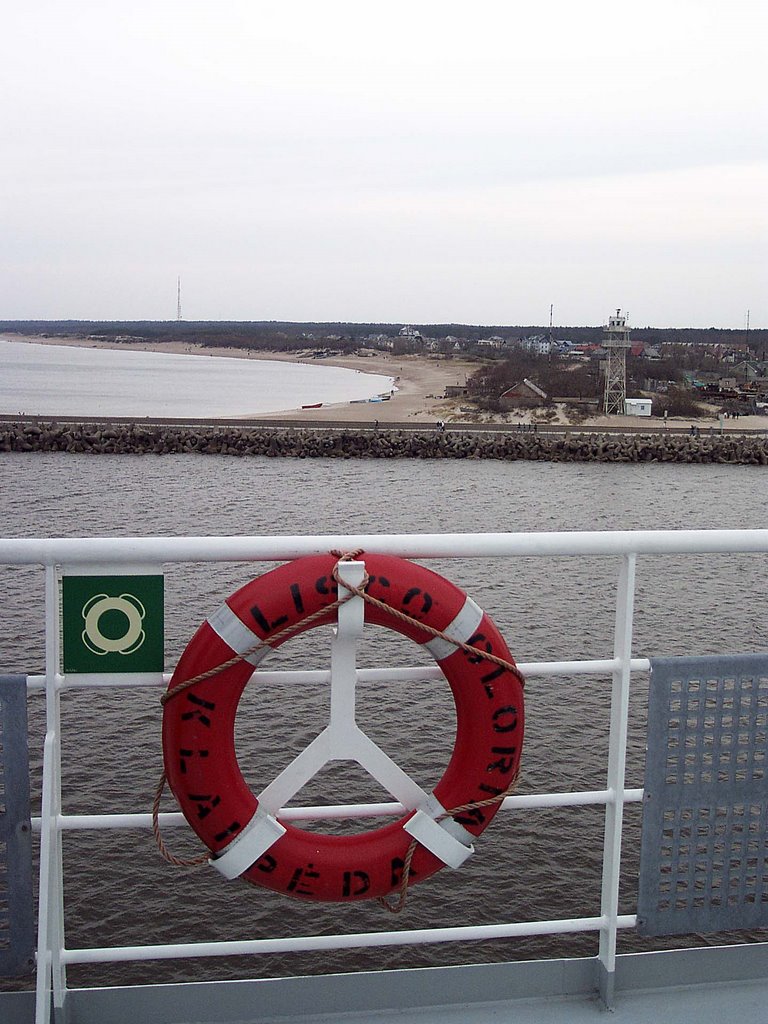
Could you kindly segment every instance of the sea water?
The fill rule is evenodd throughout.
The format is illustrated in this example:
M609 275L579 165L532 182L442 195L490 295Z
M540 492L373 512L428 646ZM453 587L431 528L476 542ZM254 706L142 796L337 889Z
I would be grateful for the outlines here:
M0 339L0 414L25 414L49 416L214 417L239 417L298 409L304 405L346 403L390 393L394 385L391 377L317 363L303 363L154 352L102 349L17 342Z
M655 528L764 527L768 501L768 475L758 468L726 466L562 464L481 461L232 459L222 456L133 456L9 453L0 456L0 515L3 536L82 536L491 532ZM599 913L603 810L595 807L516 811L497 815L460 871L444 870L412 890L403 914L393 918L375 904L306 904L238 882L225 882L214 870L173 868L160 859L149 831L63 833L67 947L304 935L591 916ZM583 558L443 559L426 563L461 586L493 617L519 662L611 657L619 557ZM766 560L763 556L688 555L638 558L634 648L636 657L765 650ZM162 765L159 692L67 691L62 694L64 812L148 812ZM69 968L74 985L316 973L461 962L595 954L595 934L452 944ZM574 676L527 681L526 732L519 792L604 789L611 679ZM426 681L359 687L358 721L377 743L425 787L432 788L450 757L454 714L447 684ZM254 791L262 787L327 723L327 688L263 687L249 686L237 717L237 750L243 770ZM199 624L233 591L270 564L195 564L166 566L166 667L170 671ZM37 568L0 567L0 645L5 673L43 670L43 580ZM335 763L300 793L300 803L347 802L387 799L360 769ZM424 653L387 630L366 628L359 665L425 664ZM286 644L264 667L328 668L330 636L325 628ZM633 679L627 786L643 785L646 679ZM627 805L621 912L634 910L640 807ZM39 807L45 702L39 693L29 698L34 800ZM193 856L200 847L187 830L173 829L165 837L174 854ZM621 932L620 949L648 948L649 941ZM162 808L175 809L167 794Z

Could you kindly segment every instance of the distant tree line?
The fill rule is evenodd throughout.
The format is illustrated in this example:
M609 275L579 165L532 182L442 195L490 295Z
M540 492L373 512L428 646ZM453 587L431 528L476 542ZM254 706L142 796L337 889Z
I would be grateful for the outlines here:
M97 335L112 339L122 337L159 342L183 341L214 347L238 347L289 351L323 346L328 335L333 337L332 348L349 352L365 344L366 336L378 334L396 337L401 325L381 323L247 321L100 321L78 320L0 320L0 331L31 335L47 335L81 337ZM698 345L743 345L746 339L744 330L684 328L647 328L632 328L632 340L655 344L665 342ZM513 325L505 326L452 324L412 324L425 338L457 337L471 342L494 335L513 340L550 332L547 325ZM603 336L603 326L557 327L554 337L567 339L577 344L600 342ZM768 351L768 330L752 330L749 335L750 348L759 355Z

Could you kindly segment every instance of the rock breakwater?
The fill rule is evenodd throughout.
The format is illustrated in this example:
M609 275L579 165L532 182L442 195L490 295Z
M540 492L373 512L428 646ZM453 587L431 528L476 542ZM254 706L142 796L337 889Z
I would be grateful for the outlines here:
M202 454L304 458L366 458L481 459L574 462L656 462L753 465L768 465L768 438L762 436L705 434L697 436L682 434L519 433L487 433L474 430L450 430L310 429L122 424L0 423L0 452L59 452L105 454Z

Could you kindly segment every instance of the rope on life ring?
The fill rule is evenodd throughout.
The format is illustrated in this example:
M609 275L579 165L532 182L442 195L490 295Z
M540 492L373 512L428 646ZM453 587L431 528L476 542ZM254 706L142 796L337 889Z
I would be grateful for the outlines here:
M188 822L210 852L209 862L222 873L302 899L345 902L385 897L425 879L447 864L457 868L473 851L472 840L487 827L518 775L523 734L523 680L494 622L461 589L433 571L395 556L365 553L364 564L331 554L299 558L247 583L200 626L181 657L164 697L163 749L166 778ZM439 665L451 689L456 711L456 740L448 766L432 793L426 793L365 736L351 717L334 731L332 722L288 768L256 796L244 780L233 745L235 716L244 687L270 650L313 627L342 620L342 604L361 596L365 622L391 628L425 647ZM408 811L398 821L357 835L338 836L309 832L277 819L278 808L326 762L338 758L356 759L390 789ZM286 795L286 778L292 770L302 780ZM350 591L339 598L339 582Z

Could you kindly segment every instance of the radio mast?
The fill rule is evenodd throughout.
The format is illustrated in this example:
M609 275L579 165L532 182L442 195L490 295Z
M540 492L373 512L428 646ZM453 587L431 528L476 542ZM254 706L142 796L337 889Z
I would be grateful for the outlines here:
M553 304L550 304L549 334L548 337L548 360L551 364L553 345Z
M177 314L176 319L179 323L182 319L181 294L180 285L180 275L177 278Z
M750 352L749 347L750 325L750 310L748 309L746 313L745 345L746 352L745 357L748 361Z

